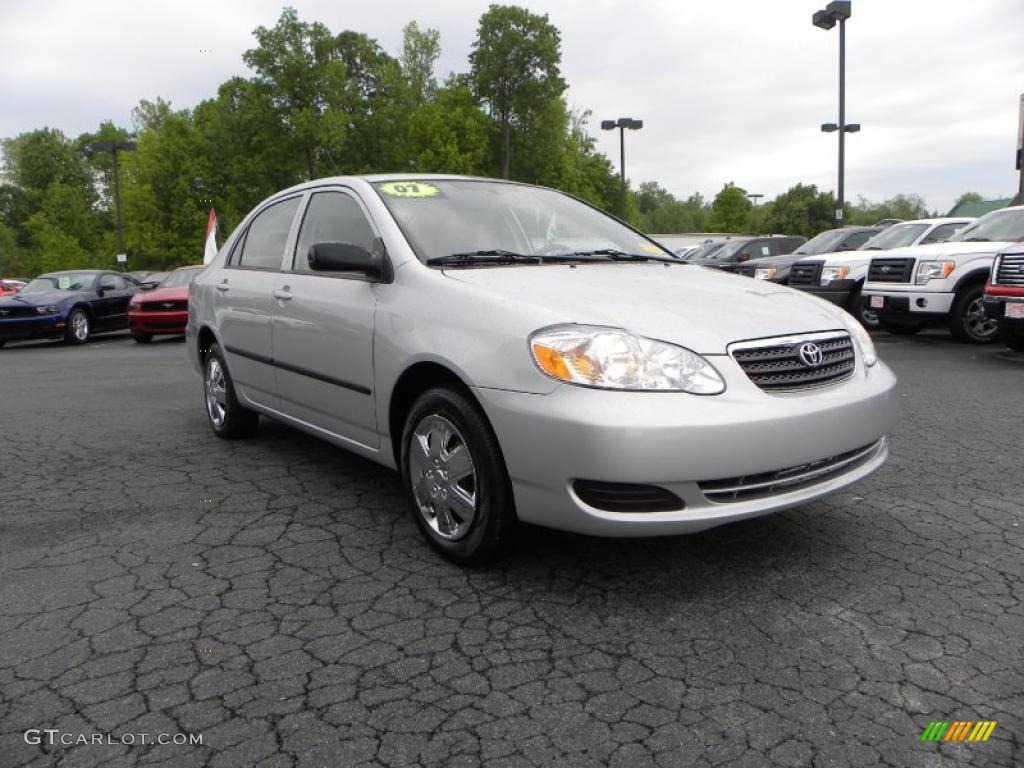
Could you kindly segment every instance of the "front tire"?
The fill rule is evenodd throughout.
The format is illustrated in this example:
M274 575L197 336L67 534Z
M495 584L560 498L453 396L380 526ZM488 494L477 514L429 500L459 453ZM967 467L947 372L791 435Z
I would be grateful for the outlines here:
M958 293L949 316L948 323L949 330L956 340L969 343L984 344L994 341L997 335L998 321L986 316L983 300L984 288L980 283L964 288Z
M84 309L77 307L68 315L67 324L64 339L65 343L73 345L79 345L87 342L91 333L91 325L89 315Z
M1013 335L1005 334L1002 339L1005 345L1010 349L1016 352L1024 353L1024 336L1018 335Z
M132 337L136 343L143 344L147 344L152 342L153 336L149 334L133 334Z
M495 560L510 543L517 522L511 486L502 454L495 435L480 408L460 391L446 386L427 390L416 400L406 420L402 436L401 465L403 484L414 520L431 545L446 558L460 565L476 565Z
M867 302L863 300L861 289L857 288L852 297L850 303L851 308L850 311L863 326L870 330L875 330L880 328L881 326L878 314L870 308Z
M225 363L223 355L218 345L214 344L204 358L204 399L208 421L215 435L224 439L234 439L251 436L256 430L258 423L258 414L241 406L237 398L233 383Z

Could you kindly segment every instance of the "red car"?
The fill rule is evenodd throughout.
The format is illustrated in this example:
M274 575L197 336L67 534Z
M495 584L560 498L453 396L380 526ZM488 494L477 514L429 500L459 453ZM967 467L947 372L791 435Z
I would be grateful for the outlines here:
M8 280L0 280L0 296L12 295L23 287L24 287L25 283L20 281Z
M188 297L189 285L205 266L189 266L174 270L169 274L152 290L140 293L133 297L129 305L129 327L134 340L139 343L150 343L154 335L165 335L184 334L188 317Z
M1012 349L1019 352L1024 352L1024 242L1004 249L997 254L991 274L990 280L985 289L983 303L987 317L997 320L1000 338Z

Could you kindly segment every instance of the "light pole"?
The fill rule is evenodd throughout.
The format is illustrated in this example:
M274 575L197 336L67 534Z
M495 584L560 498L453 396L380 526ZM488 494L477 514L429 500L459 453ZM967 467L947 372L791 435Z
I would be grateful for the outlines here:
M823 9L814 13L812 19L814 26L827 30L832 29L838 21L839 28L839 123L826 123L821 126L822 132L839 132L838 153L838 181L836 219L837 228L843 226L845 143L845 134L860 131L860 124L846 124L845 119L845 21L851 17L851 0L834 0Z
M755 208L758 207L758 202L762 197L763 199L764 195L760 193L749 193L745 196L751 200Z
M89 150L94 153L105 152L111 152L113 157L114 192L118 254L125 253L119 182L119 167L118 152L131 151L135 150L137 145L134 141L100 140L89 145Z
M643 128L643 121L625 117L614 120L603 120L600 127L604 130L611 130L618 128L620 132L620 158L621 216L622 220L626 220L626 193L625 168L624 129L636 130Z

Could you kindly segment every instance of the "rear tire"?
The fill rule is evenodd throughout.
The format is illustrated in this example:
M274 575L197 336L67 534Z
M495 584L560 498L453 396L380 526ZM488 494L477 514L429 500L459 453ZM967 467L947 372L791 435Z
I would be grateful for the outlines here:
M990 343L996 339L998 328L998 321L986 316L983 301L984 288L982 284L975 284L964 287L958 292L948 319L948 328L955 339L962 342L978 344Z
M143 344L147 344L152 342L154 336L147 334L133 334L132 337L136 343Z
M238 401L232 380L226 366L222 352L217 344L213 344L204 358L203 370L204 400L207 417L214 434L224 439L236 439L250 436L256 431L259 415L255 412L245 408Z
M480 408L462 392L450 387L438 387L426 391L416 400L406 419L401 441L401 467L403 486L416 524L432 546L447 559L461 565L477 565L491 562L501 555L512 540L517 521L511 485L497 439Z
M916 334L924 327L919 323L909 322L905 323L879 318L879 324L882 329L889 333L894 335L907 336Z
M65 343L72 345L79 345L87 342L91 333L91 325L88 313L80 307L76 307L69 313L64 338Z

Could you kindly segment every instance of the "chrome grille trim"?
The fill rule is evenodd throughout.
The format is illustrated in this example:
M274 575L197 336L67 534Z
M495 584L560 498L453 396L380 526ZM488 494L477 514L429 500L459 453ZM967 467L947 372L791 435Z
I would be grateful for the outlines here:
M824 261L801 261L794 264L790 267L789 286L814 285L819 285L821 273L824 265Z
M779 470L711 481L698 482L699 488L709 501L719 503L729 503L787 493L824 481L860 466L876 456L885 441L881 438L874 443L857 449L804 464Z
M1014 253L1012 254L1004 254L999 257L994 272L993 284L1015 286L1024 286L1024 253Z
M778 337L735 343L729 346L728 352L752 382L764 391L777 392L795 391L838 383L851 377L856 369L855 344L847 331L831 331L783 337ZM799 347L806 342L814 342L822 351L822 360L819 365L811 367L802 362L799 356Z

